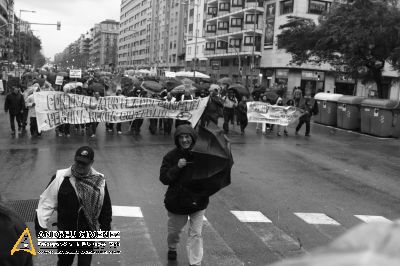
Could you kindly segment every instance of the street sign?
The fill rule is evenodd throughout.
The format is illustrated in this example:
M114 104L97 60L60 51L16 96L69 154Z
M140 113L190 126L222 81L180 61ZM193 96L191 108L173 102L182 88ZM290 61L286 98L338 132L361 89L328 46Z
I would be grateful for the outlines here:
M71 69L70 72L70 78L81 78L82 76L82 70L80 69Z
M222 61L212 61L212 70L220 70L221 62Z
M62 76L56 76L56 79L55 84L58 85L62 85L63 83L64 77Z

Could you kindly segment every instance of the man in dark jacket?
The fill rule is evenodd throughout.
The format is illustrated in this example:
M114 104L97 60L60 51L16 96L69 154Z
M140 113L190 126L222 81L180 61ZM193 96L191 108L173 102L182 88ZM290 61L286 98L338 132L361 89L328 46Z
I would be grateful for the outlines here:
M164 156L160 172L160 180L164 185L168 185L168 189L166 193L164 202L168 213L168 260L176 260L177 256L176 252L181 233L189 218L189 233L187 241L187 253L190 265L201 265L203 253L202 227L204 214L209 202L209 198L200 182L192 180L193 166L193 155L191 151L195 143L197 136L193 128L189 125L180 125L177 128L174 136L176 147Z
M51 182L40 197L37 212L37 218L35 222L36 232L47 230L50 217L57 208L57 226L59 231L110 231L111 227L112 213L111 203L104 175L93 169L94 153L92 149L87 146L83 146L76 151L74 164L69 168L57 171ZM73 262L75 254L59 254L57 266L70 266ZM91 265L92 254L78 254L78 265L82 266ZM77 246L72 247L58 247L59 252L78 252Z
M211 94L208 103L204 112L201 122L202 127L209 125L210 121L218 125L218 119L221 114L222 116L223 104L221 99L218 95L218 90L216 89L211 92Z
M25 107L25 102L23 96L20 92L18 87L13 87L13 92L7 95L7 96L5 100L4 108L5 112L9 112L11 130L13 135L15 134L15 120L17 121L19 134L20 133L22 132L23 122L23 115Z
M310 137L310 131L311 127L310 123L311 121L311 117L318 114L318 106L316 102L313 98L307 98L303 97L298 101L297 101L295 106L302 110L303 112L302 116L299 118L299 122L296 128L296 130L295 134L297 135L303 124L306 124L306 130L305 135L306 137Z

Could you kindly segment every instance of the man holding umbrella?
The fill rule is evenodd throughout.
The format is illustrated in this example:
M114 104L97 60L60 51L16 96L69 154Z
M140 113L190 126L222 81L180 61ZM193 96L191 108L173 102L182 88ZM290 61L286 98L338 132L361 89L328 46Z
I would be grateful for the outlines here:
M177 248L180 238L180 234L187 223L189 217L189 232L187 242L187 254L190 265L200 265L203 257L203 250L202 227L205 212L209 202L209 196L215 193L222 188L230 184L230 172L233 162L230 149L223 145L219 145L218 138L208 129L200 127L199 132L199 139L196 132L190 125L185 124L177 127L174 137L176 147L164 156L160 170L160 180L164 185L168 185L168 189L166 193L164 203L168 213L168 260L177 260Z

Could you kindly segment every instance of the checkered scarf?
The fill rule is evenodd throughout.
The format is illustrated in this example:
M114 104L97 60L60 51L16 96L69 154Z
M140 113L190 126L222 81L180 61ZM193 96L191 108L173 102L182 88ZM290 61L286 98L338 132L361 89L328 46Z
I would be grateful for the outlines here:
M94 174L92 168L87 175L82 175L77 172L74 165L71 168L72 175L76 180L76 187L79 199L84 212L86 218L89 223L90 228L94 230L98 230L98 218L100 214L102 202L100 202L101 196L100 189L101 185L104 181L104 177L99 174Z

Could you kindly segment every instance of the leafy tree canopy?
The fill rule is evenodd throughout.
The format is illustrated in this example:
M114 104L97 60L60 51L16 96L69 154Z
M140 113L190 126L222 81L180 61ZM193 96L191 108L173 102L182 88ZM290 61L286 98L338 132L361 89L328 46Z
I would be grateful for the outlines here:
M400 70L400 11L397 7L397 1L393 0L382 1L366 0L356 0L343 3L334 3L329 13L320 16L318 25L311 19L296 17L290 17L288 22L280 27L283 31L278 37L278 47L286 49L292 56L292 63L299 65L305 63L328 63L338 70L352 77L361 78L366 81L371 80L377 82L379 94L382 77L382 72L385 62L391 63L394 69Z

